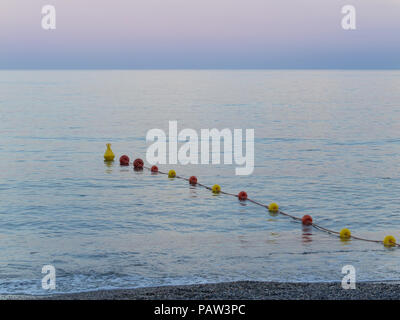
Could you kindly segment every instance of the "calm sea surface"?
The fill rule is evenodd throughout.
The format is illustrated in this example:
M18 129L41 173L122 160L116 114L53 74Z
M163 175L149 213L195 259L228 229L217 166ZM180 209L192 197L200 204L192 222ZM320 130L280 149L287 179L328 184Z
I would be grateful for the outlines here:
M264 209L249 203L241 203L229 196L213 196L207 189L190 187L183 181L133 170L118 164L107 165L102 161L106 143L110 142L118 159L122 154L145 159L147 131L155 127L168 131L168 120L178 120L178 129L227 128L255 128L255 170L251 176L235 176L235 165L160 165L161 170L175 169L180 176L196 175L206 185L220 184L223 190L236 193L245 189L250 197L265 203L276 201L284 211L300 217L309 213L320 225L337 230L347 226L353 234L379 240L390 233L400 240L400 71L206 71L0 71L0 293L46 294L41 287L42 266L52 264L57 271L57 292L72 292L101 289L244 280L309 281L342 281L342 266L351 264L356 268L358 281L377 280L400 280L400 249L385 249L383 245L353 240L346 243L317 230L303 230L301 225L283 216L272 216Z

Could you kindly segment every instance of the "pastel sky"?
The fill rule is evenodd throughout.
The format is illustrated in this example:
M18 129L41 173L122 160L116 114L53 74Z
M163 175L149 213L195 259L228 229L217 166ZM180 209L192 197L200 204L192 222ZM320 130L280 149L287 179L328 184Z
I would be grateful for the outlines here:
M400 68L400 0L98 0L0 0L0 68L215 68ZM57 16L57 30L46 31L41 28L41 8L48 4L55 5ZM355 6L357 15L357 30L346 31L341 28L341 8L348 4Z

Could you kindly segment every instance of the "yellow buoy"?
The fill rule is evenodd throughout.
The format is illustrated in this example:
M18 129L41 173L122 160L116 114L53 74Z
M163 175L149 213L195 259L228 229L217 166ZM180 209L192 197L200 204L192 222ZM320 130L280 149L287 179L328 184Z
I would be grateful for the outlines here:
M171 178L175 178L176 176L176 172L174 170L170 170L168 173L168 177Z
M385 237L383 241L384 245L389 247L397 245L396 244L396 240L393 236L389 235Z
M340 233L340 238L343 240L347 240L351 238L351 233L349 229L345 228L341 230Z
M115 156L112 150L111 149L111 145L112 144L108 143L105 145L107 146L107 150L105 152L104 157L105 161L113 161L115 157Z
M212 188L212 192L216 194L220 193L221 189L221 187L219 185L215 184Z
M268 205L268 209L270 212L277 213L279 211L279 207L278 204L274 203L270 203L269 207Z

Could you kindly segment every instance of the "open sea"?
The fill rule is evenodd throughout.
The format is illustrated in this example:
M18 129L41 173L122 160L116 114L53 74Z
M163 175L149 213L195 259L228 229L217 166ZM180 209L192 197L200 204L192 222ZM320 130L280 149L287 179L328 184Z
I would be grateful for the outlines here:
M118 158L126 153L131 159L146 158L146 134L150 129L159 128L168 133L168 121L177 120L179 129L255 129L254 173L248 176L235 176L235 165L159 165L160 170L176 169L178 176L195 176L206 185L220 184L224 191L236 193L244 189L251 198L264 203L277 202L283 211L299 217L309 213L319 225L338 231L347 226L354 235L380 240L390 233L400 241L400 71L270 71L266 70L128 71L0 71L0 294L49 294L42 287L42 266L53 265L56 269L56 289L49 293L66 293L105 289L246 280L283 281L288 282L342 281L342 267L349 264L356 267L356 281L400 280L400 249L355 240L344 242L334 236L308 228L282 215L272 215L264 208L223 195L213 195L206 188L190 187L186 181L169 179L164 175L151 175L148 171L136 172L131 167L120 167ZM117 160L112 164L103 163L106 142L111 144Z

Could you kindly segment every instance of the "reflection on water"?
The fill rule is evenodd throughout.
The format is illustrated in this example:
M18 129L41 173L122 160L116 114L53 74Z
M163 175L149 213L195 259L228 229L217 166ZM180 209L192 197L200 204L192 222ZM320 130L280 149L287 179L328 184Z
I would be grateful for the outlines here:
M145 160L147 131L157 127L167 132L168 120L178 120L178 129L227 128L255 128L255 170L252 176L234 176L235 166L215 165L159 165L161 171L175 170L179 176L198 176L199 182L211 186L217 183L227 192L246 191L250 198L266 203L277 202L284 211L299 217L309 213L315 222L334 231L347 226L353 234L379 240L389 233L400 239L400 140L398 136L400 113L400 71L235 71L0 71L1 132L0 193L0 292L14 293L23 292L41 294L41 267L51 263L57 268L57 292L66 292L96 289L238 280L315 281L340 281L342 265L351 264L356 267L358 281L369 280L400 279L399 250L353 240L345 242L314 229L308 229L286 217L271 213L264 208L223 195L213 196L209 190L191 186L185 181L143 171L134 171L132 167L120 167L118 161L103 163L105 143L111 143L117 160L122 154Z
M112 173L112 167L114 166L114 162L112 161L104 161L105 167L106 167L105 169L105 173L110 173L108 174Z

